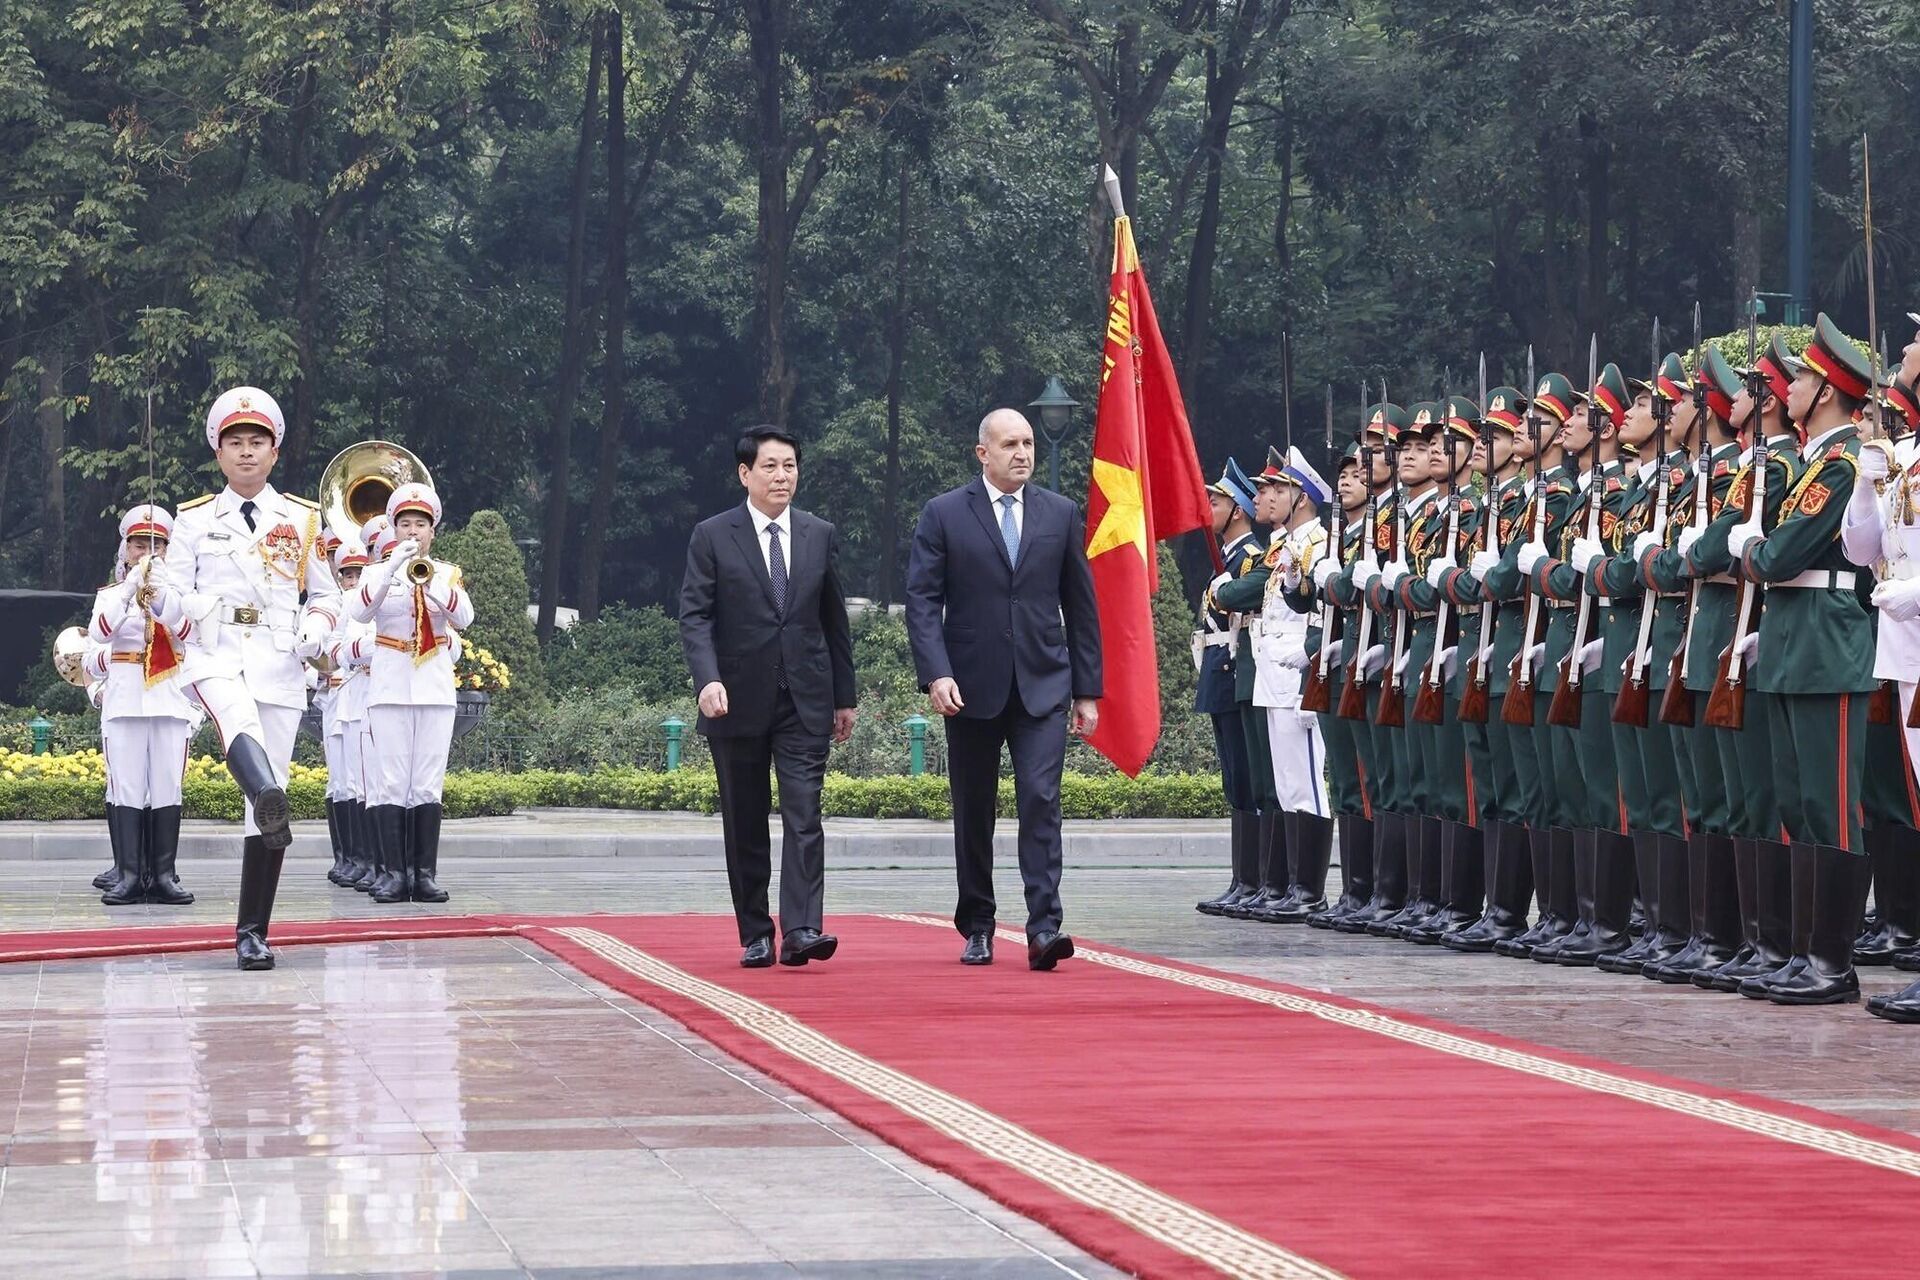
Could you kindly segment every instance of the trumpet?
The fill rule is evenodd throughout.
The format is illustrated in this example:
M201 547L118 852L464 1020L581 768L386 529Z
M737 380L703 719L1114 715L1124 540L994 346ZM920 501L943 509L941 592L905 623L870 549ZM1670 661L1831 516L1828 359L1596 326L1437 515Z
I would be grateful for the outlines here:
M403 571L408 581L417 586L423 586L431 582L435 572L434 564L429 558L422 556L408 560Z

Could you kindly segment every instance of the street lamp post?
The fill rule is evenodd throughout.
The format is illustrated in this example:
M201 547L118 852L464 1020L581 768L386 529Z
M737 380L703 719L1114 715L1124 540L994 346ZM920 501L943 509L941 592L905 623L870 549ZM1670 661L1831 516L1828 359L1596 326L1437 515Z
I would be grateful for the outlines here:
M1055 493L1059 491L1060 444L1071 431L1073 410L1079 407L1079 402L1070 396L1059 375L1052 375L1038 396L1028 403L1028 407L1038 411L1041 432L1049 445L1049 486Z

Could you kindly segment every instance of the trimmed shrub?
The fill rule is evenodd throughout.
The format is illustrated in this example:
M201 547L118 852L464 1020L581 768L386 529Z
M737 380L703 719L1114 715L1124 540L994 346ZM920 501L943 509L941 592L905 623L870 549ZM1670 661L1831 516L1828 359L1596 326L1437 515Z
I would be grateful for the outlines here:
M477 510L464 528L436 533L433 556L459 565L475 610L474 622L464 634L471 642L485 648L510 668L513 686L495 698L505 708L542 701L547 685L539 648L527 609L531 593L521 553L503 516L494 510Z

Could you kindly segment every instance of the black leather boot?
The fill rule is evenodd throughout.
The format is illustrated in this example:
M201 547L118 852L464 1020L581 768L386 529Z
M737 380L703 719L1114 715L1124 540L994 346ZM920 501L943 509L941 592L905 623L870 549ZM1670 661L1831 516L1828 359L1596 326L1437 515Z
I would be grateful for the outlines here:
M179 805L145 811L149 901L169 905L189 905L195 901L195 895L184 888L178 878L177 861L182 810Z
M1305 923L1315 914L1328 909L1325 886L1330 867L1334 827L1333 819L1297 810L1286 815L1288 826L1287 841L1294 882L1289 888L1289 899L1274 910L1270 917L1281 923Z
M1342 896L1325 911L1310 914L1307 922L1311 927L1330 929L1337 927L1338 922L1365 908L1373 894L1373 822L1363 815L1343 814L1336 819L1343 881Z
M268 846L263 836L249 836L244 839L237 926L236 951L238 967L243 970L266 970L274 967L274 956L267 944L267 935L284 856L284 846L277 848Z
M1689 983L1695 974L1717 968L1730 960L1739 942L1740 921L1732 838L1724 835L1696 832L1688 838L1689 876L1688 880L1690 933L1686 946L1668 959L1642 968L1643 976L1667 984Z
M1479 920L1467 928L1441 937L1440 944L1467 953L1493 952L1500 943L1513 941L1527 932L1527 915L1534 891L1534 867L1529 829L1499 820L1488 820L1485 824L1487 904Z
M227 749L226 762L229 770L251 806L255 824L269 849L283 850L291 841L289 802L285 791L277 782L263 747L248 734L235 735Z
M1569 841L1570 861L1565 867L1568 889L1568 913L1563 917L1568 927L1556 938L1534 947L1530 958L1542 963L1557 963L1557 953L1564 948L1577 945L1583 946L1593 926L1592 917L1596 873L1595 850L1598 833L1590 828L1571 829ZM1558 861L1561 850L1556 846L1556 896L1560 895L1558 880L1562 867Z
M1407 939L1421 945L1435 945L1449 935L1469 929L1479 921L1485 906L1485 847L1483 830L1451 820L1442 822L1441 881L1441 905L1422 925L1407 932Z
M1224 891L1212 898L1198 902L1195 909L1207 914L1221 915L1225 904L1248 896L1251 888L1241 882L1240 873L1245 863L1244 845L1257 837L1257 815L1236 809L1230 811L1230 884Z
M329 882L337 886L342 884L345 865L345 856L339 811L341 803L328 796L324 802L329 841L332 854L332 865L327 875Z
M104 891L112 887L120 877L121 868L116 864L95 875L91 883L93 887Z
M442 804L434 803L420 806L411 811L413 818L413 845L411 899L416 902L445 903L451 896L437 884L437 862L443 811Z
M144 847L144 809L109 804L106 811L108 832L114 859L116 876L102 894L101 903L114 906L136 904L149 900Z
M1745 980L1771 974L1786 965L1792 956L1792 860L1789 848L1779 841L1757 840L1736 843L1737 870L1743 859L1751 858L1751 915L1743 925L1744 945L1727 964L1714 971L1708 984L1715 990L1737 992Z
M1553 952L1554 962L1575 967L1594 964L1600 957L1622 952L1632 941L1629 930L1636 877L1632 841L1616 831L1593 832L1588 863L1590 879L1582 878L1590 888L1583 894L1580 905L1582 923L1588 926L1583 936L1578 930Z
M1598 957L1595 962L1596 967L1608 972L1638 974L1645 962L1656 955L1657 928L1653 925L1658 913L1659 855L1659 836L1651 831L1635 831L1629 838L1633 852L1636 885L1638 889L1636 906L1637 924L1629 930L1637 935L1630 945L1619 952Z
M349 839L349 866L343 878L343 886L361 892L368 892L378 877L377 844L368 807L362 798L344 802L343 815Z
M1747 980L1740 988L1744 996L1752 984L1763 984L1765 998L1779 1005L1819 1005L1852 1002L1859 999L1859 985L1853 962L1853 944L1858 937L1871 882L1871 865L1866 856L1835 847L1796 844L1793 848L1795 891L1795 935L1805 946L1788 966L1772 976ZM1803 904L1802 891L1810 883L1810 893Z
M1373 923L1385 921L1399 912L1404 905L1407 886L1407 858L1406 845L1410 820L1396 811L1376 810L1373 820L1373 893L1367 904L1359 910L1350 913L1335 923L1336 931L1356 934L1366 932Z
M1916 920L1916 871L1912 829L1880 824L1866 831L1864 840L1871 862L1877 920L1861 934L1854 944L1854 964L1877 966L1891 964L1896 954L1920 945L1920 920Z
M1554 902L1554 848L1556 827L1527 827L1526 831L1528 859L1531 865L1533 892L1539 907L1538 918L1514 937L1493 943L1493 952L1518 959L1530 957L1534 948L1560 936L1563 930ZM1526 912L1524 906L1521 913L1524 920Z
M1732 955L1722 965L1694 973L1692 982L1705 989L1737 992L1739 982L1757 971L1751 968L1755 958L1755 944L1758 934L1758 843L1753 837L1731 836L1739 923L1738 942Z
M1225 908L1226 914L1235 918L1271 920L1271 911L1287 898L1287 853L1283 820L1285 815L1279 812L1262 812L1258 817L1259 854L1254 867L1255 894Z
M1405 938L1410 930L1422 924L1441 908L1441 862L1443 842L1443 825L1440 819L1419 815L1402 817L1406 828L1407 870L1406 901L1401 911L1385 921L1368 925L1368 932L1378 936Z
M381 853L382 873L369 892L373 900L384 905L409 900L412 879L408 848L412 833L409 811L397 805L377 805L370 809Z

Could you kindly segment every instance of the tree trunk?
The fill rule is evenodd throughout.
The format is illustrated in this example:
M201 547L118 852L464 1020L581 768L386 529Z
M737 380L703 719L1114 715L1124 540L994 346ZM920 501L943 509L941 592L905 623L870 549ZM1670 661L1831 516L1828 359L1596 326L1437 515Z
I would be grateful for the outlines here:
M25 418L21 411L21 397L7 390L15 368L24 351L26 322L25 313L15 310L8 323L4 337L0 337L0 530L5 529L6 494L8 490L16 428Z
M1731 215L1732 270L1730 308L1734 320L1733 328L1744 334L1748 308L1760 277L1763 250L1759 215L1753 208L1735 205Z
M598 618L604 547L614 481L619 467L624 431L624 340L628 309L625 85L622 19L617 9L608 13L606 39L607 103L607 217L603 289L605 297L602 422L586 530L580 550L577 602L582 619Z
M889 327L889 368L887 384L887 444L883 493L881 577L877 594L882 607L892 604L898 579L901 466L900 455L904 360L908 329L908 303L910 259L910 159L905 154L898 159L898 200L895 293Z
M65 446L65 419L62 384L65 350L55 346L41 350L36 413L45 472L41 497L41 585L48 590L61 590L66 588L66 494L62 456Z
M293 301L297 374L281 452L279 485L293 489L303 477L316 414L317 360L317 281L323 232L320 213L297 199L292 208L297 254ZM317 86L317 68L311 61L302 69L292 114L288 177L297 187L308 183Z
M1586 330L1597 333L1604 331L1608 314L1610 195L1610 144L1596 120L1583 113L1578 124L1583 141L1584 161L1582 181L1587 200Z
M597 21L592 34L589 67L570 193L570 215L561 362L550 425L549 486L541 564L540 601L535 623L541 641L551 639L558 602L568 520L568 498L574 410L584 359L584 278L585 221L603 47L602 28Z
M1232 90L1219 77L1214 47L1208 46L1206 82L1209 114L1201 145L1206 151L1203 196L1189 261L1183 312L1183 331L1180 351L1183 392L1190 420L1198 430L1201 418L1198 393L1201 384L1201 368L1206 355L1211 297L1212 270L1217 253L1221 206L1222 160L1231 113ZM1224 93L1228 100L1223 104L1217 99Z
M785 132L782 96L782 56L788 16L788 0L747 0L745 7L749 36L749 59L755 83L758 197L754 330L758 376L758 408L763 421L784 426L795 380L786 363L783 320L789 249L788 176L789 147Z

